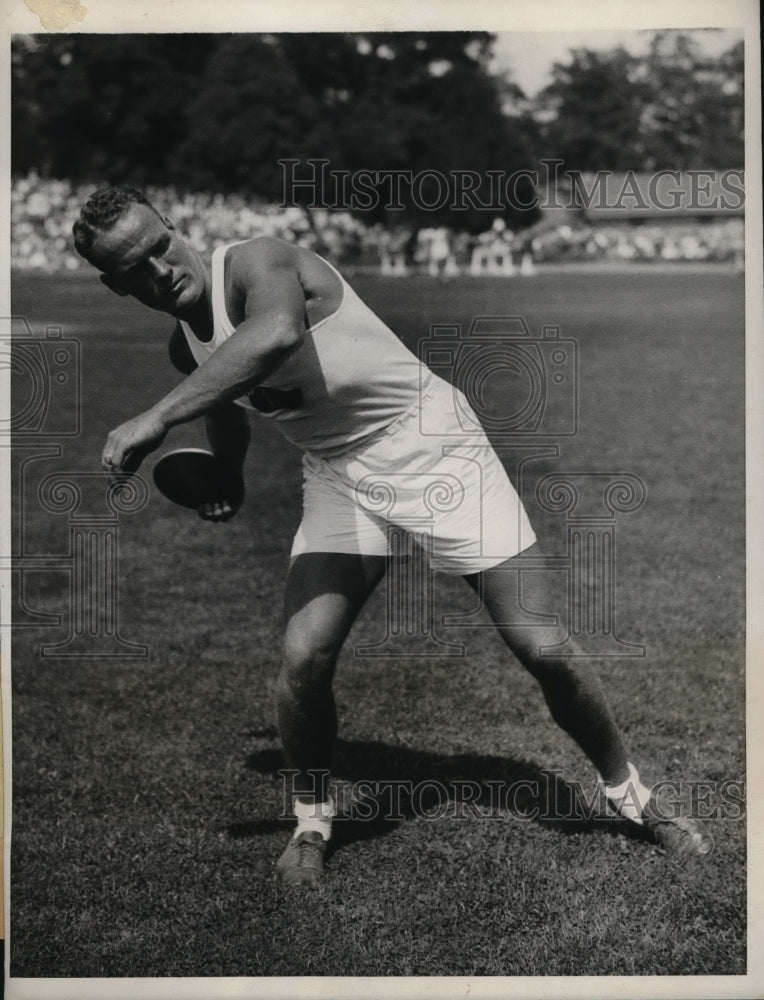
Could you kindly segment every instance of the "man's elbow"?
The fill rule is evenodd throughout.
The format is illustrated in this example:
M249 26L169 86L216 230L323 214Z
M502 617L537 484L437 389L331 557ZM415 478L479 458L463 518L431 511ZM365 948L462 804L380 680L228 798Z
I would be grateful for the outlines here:
M297 324L292 316L277 317L272 325L270 335L268 339L268 350L275 357L287 357L302 346L305 336L304 326Z

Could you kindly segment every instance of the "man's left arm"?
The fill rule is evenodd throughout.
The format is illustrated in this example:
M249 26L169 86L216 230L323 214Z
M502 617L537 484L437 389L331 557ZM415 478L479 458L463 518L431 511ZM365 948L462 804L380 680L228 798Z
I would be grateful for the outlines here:
M242 471L251 436L249 418L244 408L235 404L225 404L205 414L206 433L213 453L238 471Z
M207 436L212 450L216 457L222 460L242 474L243 467L251 436L249 417L243 408L235 404L225 404L205 414L205 421ZM202 519L215 522L228 520L236 514L240 506L240 502L235 504L230 499L222 498L220 500L208 502L201 505L198 512Z

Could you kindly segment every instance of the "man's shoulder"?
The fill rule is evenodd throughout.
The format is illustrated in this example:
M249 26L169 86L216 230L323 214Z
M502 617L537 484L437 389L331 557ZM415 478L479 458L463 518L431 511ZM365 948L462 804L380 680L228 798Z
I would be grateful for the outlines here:
M273 236L259 236L230 246L226 256L228 264L234 277L245 277L261 271L265 271L276 268L297 267L299 249L295 245Z
M232 246L226 256L225 268L231 303L235 303L238 297L248 296L252 291L261 296L265 288L275 293L279 290L295 290L299 285L305 294L324 299L333 294L339 294L337 272L311 249L271 236L260 236Z

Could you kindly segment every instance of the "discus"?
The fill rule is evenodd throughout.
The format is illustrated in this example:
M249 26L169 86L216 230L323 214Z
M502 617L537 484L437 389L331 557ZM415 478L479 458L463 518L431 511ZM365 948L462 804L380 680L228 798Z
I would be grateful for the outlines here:
M174 503L184 507L197 510L204 504L226 502L236 509L241 503L244 496L243 478L237 469L206 450L194 448L182 448L170 452L161 457L154 467L153 477L156 487L163 495Z

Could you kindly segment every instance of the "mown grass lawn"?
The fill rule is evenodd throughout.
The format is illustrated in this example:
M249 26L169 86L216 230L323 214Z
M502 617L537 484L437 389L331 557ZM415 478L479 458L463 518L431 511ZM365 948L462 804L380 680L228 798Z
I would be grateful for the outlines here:
M18 629L13 646L13 831L11 865L11 971L22 977L222 976L595 975L742 974L746 967L745 820L728 808L710 823L718 846L710 859L675 861L603 818L575 822L553 815L530 820L491 799L492 789L524 781L543 790L551 772L564 800L573 781L592 793L595 774L573 745L552 725L533 682L487 628L442 628L442 637L464 645L464 656L411 657L402 643L381 659L356 654L385 635L385 587L374 595L346 645L336 683L341 732L336 771L346 779L477 788L472 808L450 806L436 819L403 798L399 819L341 822L325 882L311 893L285 894L273 880L273 866L286 838L274 713L282 589L290 541L300 517L300 456L260 423L249 459L246 506L228 526L206 525L152 493L145 509L120 519L119 586L121 635L150 648L147 659L82 660L40 656L40 646L62 638L58 629ZM547 323L579 343L578 432L526 467L522 492L542 542L551 554L564 550L565 520L539 507L534 485L554 471L630 473L645 482L647 502L618 520L618 636L645 646L645 657L598 660L609 696L647 781L713 782L708 807L724 806L723 783L744 781L744 485L742 277L711 269L706 273L556 273L519 281L356 278L356 288L411 345L435 322L467 325L477 315L522 315L534 335ZM27 316L36 334L52 323L80 341L83 361L80 435L29 465L16 485L14 523L28 553L66 551L68 519L42 510L33 488L45 474L97 469L102 439L110 427L158 398L176 379L166 360L165 338L172 321L106 294L94 279L18 276L14 283L14 314ZM66 580L60 572L29 573L23 598L34 611L67 615ZM436 578L435 615L470 610L473 595L459 580ZM165 446L203 443L200 425L177 428Z

